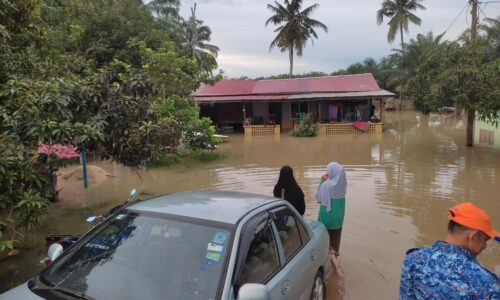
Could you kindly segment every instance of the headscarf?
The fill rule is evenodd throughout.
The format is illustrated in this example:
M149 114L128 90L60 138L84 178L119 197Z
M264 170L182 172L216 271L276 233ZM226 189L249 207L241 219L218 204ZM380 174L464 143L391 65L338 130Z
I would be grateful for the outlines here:
M316 201L326 208L327 213L331 210L331 199L338 199L345 198L346 192L347 183L346 178L346 174L343 166L335 162L330 162L327 167L327 171L328 179L321 184L318 188L316 195Z
M274 197L281 198L282 188L285 191L284 195L284 199L291 203L297 210L302 216L305 211L305 207L304 194L302 190L296 181L293 175L293 171L291 167L286 165L281 168L279 178L277 183L274 188L273 193Z

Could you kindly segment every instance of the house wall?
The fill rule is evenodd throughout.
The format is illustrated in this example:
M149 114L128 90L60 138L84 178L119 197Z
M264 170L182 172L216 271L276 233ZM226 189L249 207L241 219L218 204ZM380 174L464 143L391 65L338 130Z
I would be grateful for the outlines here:
M482 121L476 119L474 127L474 145L484 147L488 147L498 149L500 149L500 123L498 127L489 123Z
M259 116L263 117L267 117L269 113L269 109L268 104L267 102L254 102L253 104L252 102L253 112L253 116L255 117L259 117Z

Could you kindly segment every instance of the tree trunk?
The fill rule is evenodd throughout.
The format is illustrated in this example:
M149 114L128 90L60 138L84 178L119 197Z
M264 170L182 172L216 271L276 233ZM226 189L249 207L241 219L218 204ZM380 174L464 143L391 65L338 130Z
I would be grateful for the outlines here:
M289 78L292 78L293 70L293 43L290 44L289 53L290 68L289 71Z
M404 54L404 44L403 29L402 24L400 24L400 28L401 42L402 53Z
M468 147L472 147L473 145L474 122L475 120L475 111L472 109L471 109L467 111L467 119L466 138L466 146Z
M399 93L399 109L401 112L402 108L402 100L403 88L404 84L402 81ZM404 55L404 45L403 28L401 23L400 25L400 31L401 41L402 55Z

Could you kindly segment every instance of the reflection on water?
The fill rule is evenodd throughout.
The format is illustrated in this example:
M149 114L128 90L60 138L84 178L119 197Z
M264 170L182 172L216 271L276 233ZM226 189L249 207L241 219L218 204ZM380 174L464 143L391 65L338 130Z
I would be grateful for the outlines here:
M343 232L340 262L346 276L342 282L331 280L328 284L328 299L393 299L397 297L400 271L405 251L411 247L429 245L446 234L447 208L458 202L472 200L491 214L495 228L500 228L500 200L500 151L491 149L466 148L464 122L454 116L442 115L421 116L412 112L386 114L386 129L383 136L360 134L355 136L296 138L290 136L253 138L237 134L231 135L228 142L220 147L229 154L227 159L186 169L155 169L137 172L109 162L96 162L114 176L98 186L91 186L76 205L83 209L74 211L75 204L59 203L51 207L50 217L40 238L47 233L80 233L88 230L83 217L90 212L97 214L126 199L129 190L134 187L148 196L200 188L209 188L271 195L281 166L287 164L294 168L294 173L306 196L306 218L316 218L318 207L314 200L314 193L328 162L337 161L346 167L348 183L346 218ZM0 290L4 290L24 280L34 273L32 254L26 253L13 263L9 261L0 262ZM479 256L479 260L491 270L500 271L499 246L490 242L489 248ZM13 280L5 272L7 266L17 266L18 274Z

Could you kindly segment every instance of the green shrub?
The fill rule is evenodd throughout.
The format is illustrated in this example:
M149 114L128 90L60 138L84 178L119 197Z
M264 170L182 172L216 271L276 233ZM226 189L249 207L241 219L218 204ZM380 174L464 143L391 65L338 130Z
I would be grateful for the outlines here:
M303 121L296 126L292 132L292 135L298 137L312 137L317 135L317 126L313 121L311 114L308 113L305 117Z

